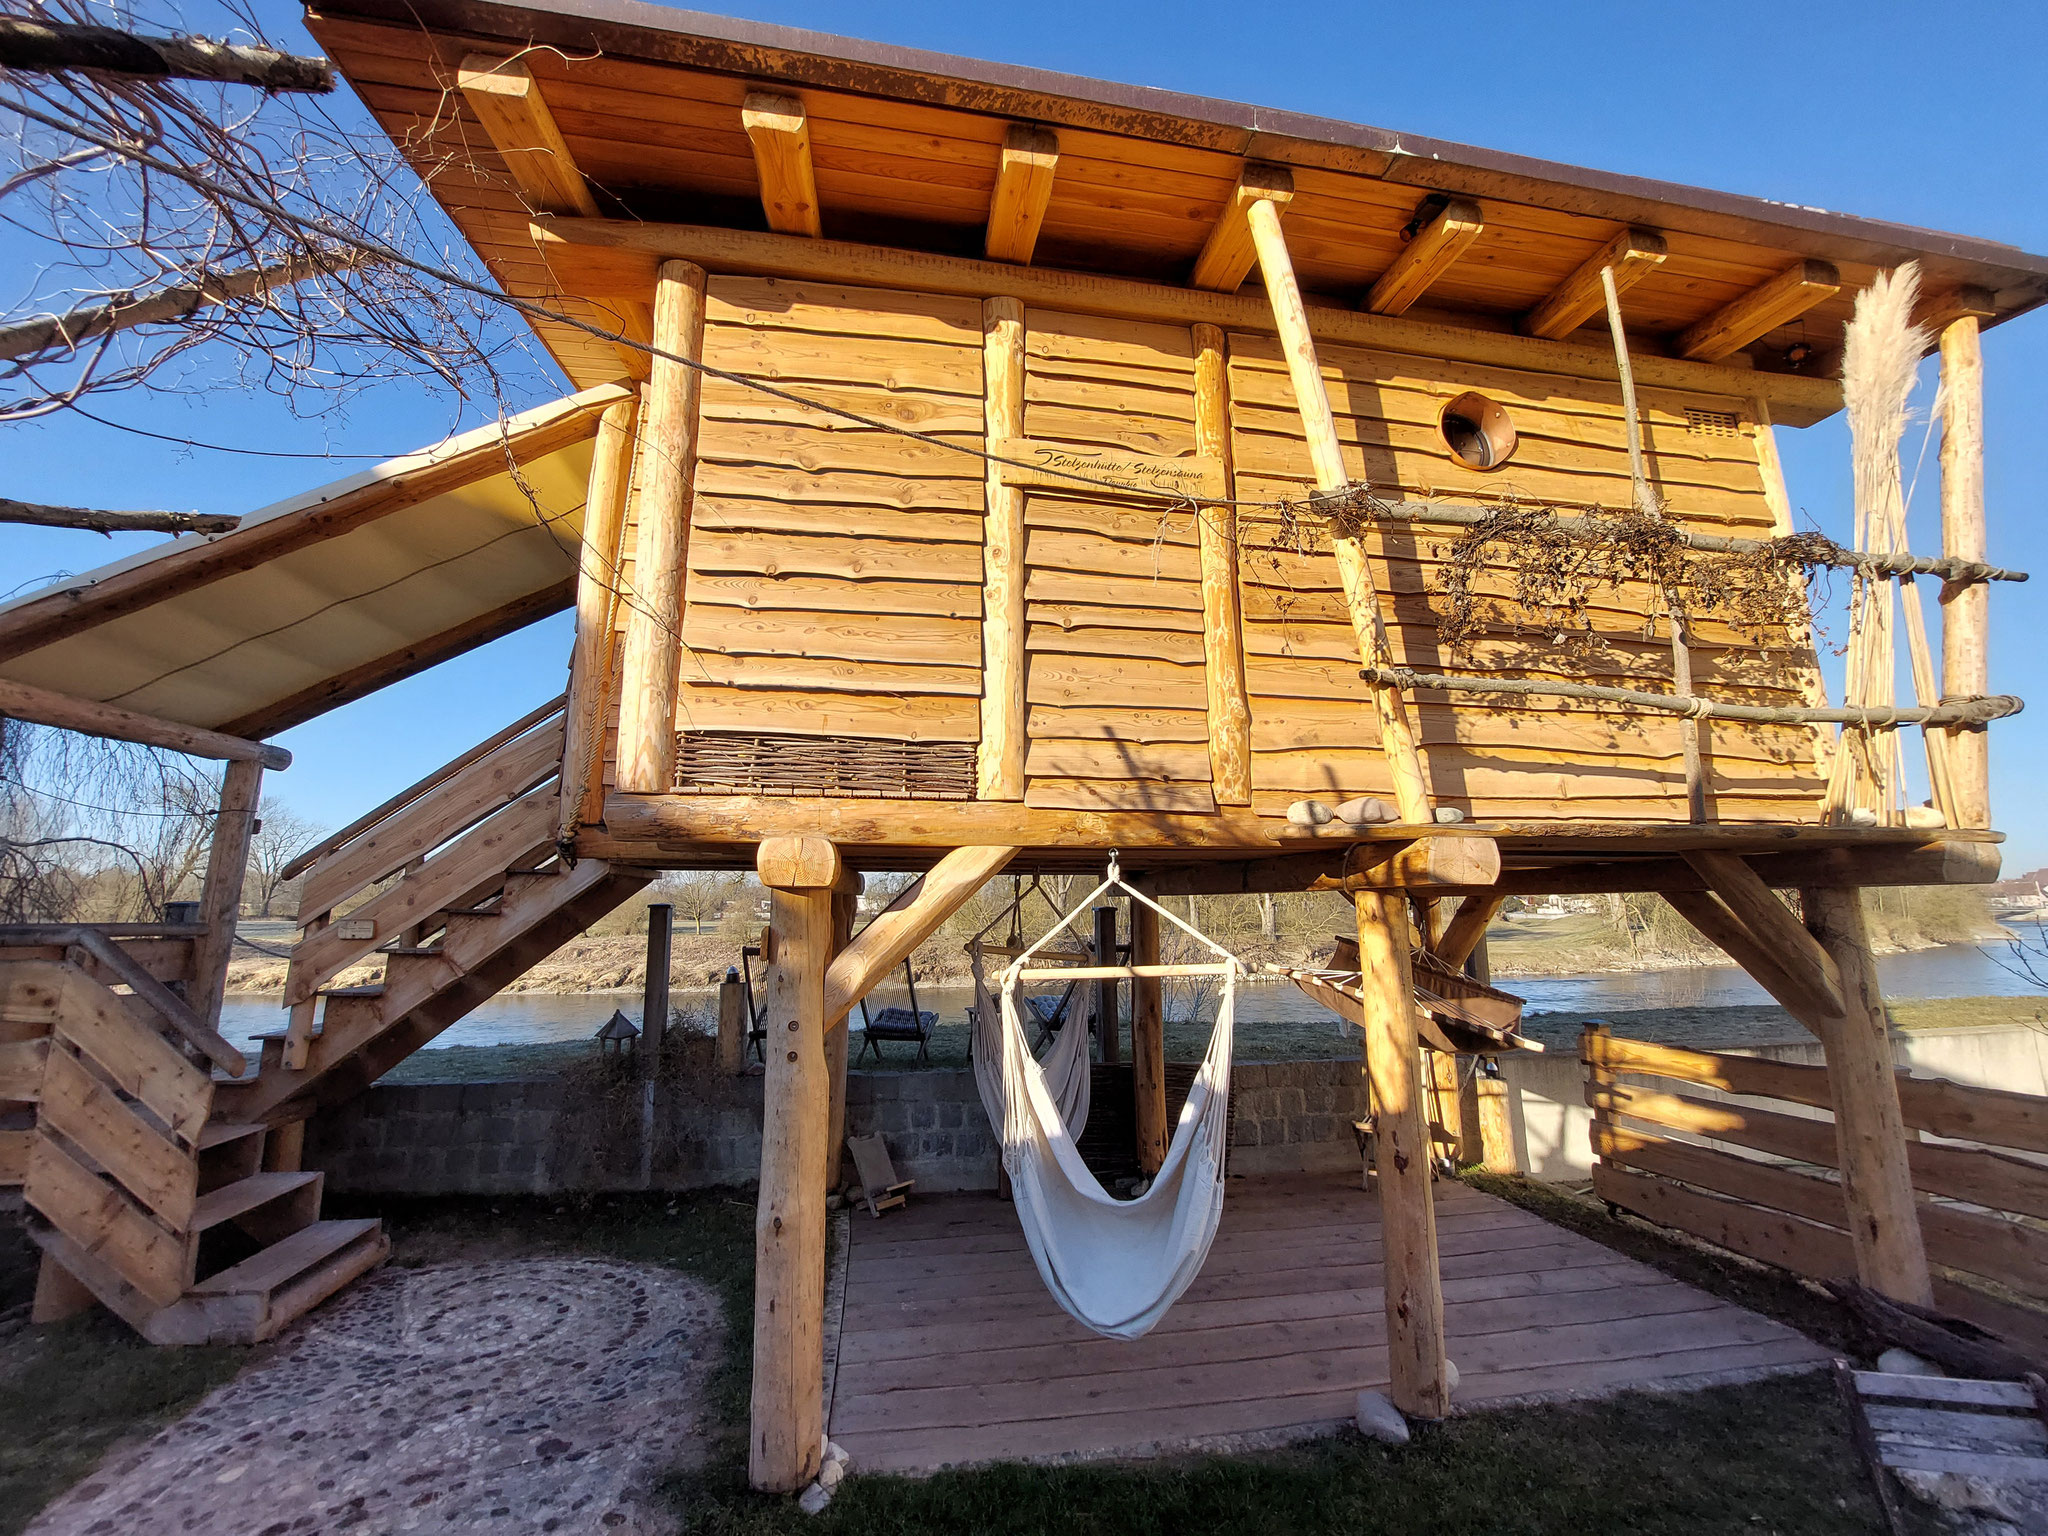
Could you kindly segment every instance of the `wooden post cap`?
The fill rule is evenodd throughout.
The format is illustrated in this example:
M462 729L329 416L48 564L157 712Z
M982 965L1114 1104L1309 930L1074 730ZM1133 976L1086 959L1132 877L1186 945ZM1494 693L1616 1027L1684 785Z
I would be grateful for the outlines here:
M813 837L783 837L764 840L757 849L757 873L764 886L774 890L797 891L829 890L839 882L842 874L842 863L837 845L828 839Z

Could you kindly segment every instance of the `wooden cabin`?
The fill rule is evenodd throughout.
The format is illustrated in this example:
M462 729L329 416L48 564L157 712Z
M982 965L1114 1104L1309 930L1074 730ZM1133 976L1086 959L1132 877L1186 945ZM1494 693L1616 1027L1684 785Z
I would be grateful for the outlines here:
M1660 890L1828 1042L1862 1277L1907 1301L1928 1294L1856 886L1995 879L1984 724L1985 566L1978 335L2048 297L2048 260L1989 242L1537 161L1345 123L606 0L321 0L308 24L580 393L519 421L507 438L562 558L474 560L428 607L356 626L308 665L242 670L213 690L99 685L86 647L159 603L204 603L209 584L403 516L508 478L494 443L466 442L117 577L0 609L5 676L211 728L261 735L571 604L578 620L567 698L345 830L313 869L283 1029L256 1076L220 1088L246 1121L284 1127L361 1086L662 867L754 866L772 890L769 1057L754 1377L755 1481L795 1489L817 1471L824 1175L842 1123L847 1009L996 871L1099 868L1112 849L1162 893L1331 888L1356 895L1386 1220L1395 1400L1424 1416L1448 1404L1408 967L1412 946L1461 964L1508 893ZM1774 616L1693 610L1640 576L1532 607L1528 544L1465 542L1505 509L1575 518L1655 517L1703 550L1755 554L1797 530L1773 436L1839 411L1843 331L1859 291L1914 261L1947 379L1941 552L1879 549L1868 578L1943 577L1941 653L1926 731L1944 766L1935 816L1838 762L1891 696L1829 701L1796 602ZM1135 1018L1141 1150L1165 1146L1157 982L1139 982ZM852 937L848 894L864 869L926 872L907 900ZM338 969L381 950L392 958L376 997L328 991ZM1353 823L1319 812L1364 797L1392 819ZM329 628L367 611L367 595L318 609ZM344 917L339 906L395 873L397 886ZM1771 890L1804 889L1803 925ZM126 646L184 643L161 624Z

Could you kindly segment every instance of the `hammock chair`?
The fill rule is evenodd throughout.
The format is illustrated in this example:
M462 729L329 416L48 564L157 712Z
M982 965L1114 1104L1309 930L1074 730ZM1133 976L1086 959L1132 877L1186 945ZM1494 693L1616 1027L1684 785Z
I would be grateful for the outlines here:
M1026 896L1036 891L1055 918L1064 917L1035 875L1028 888L1013 878L1013 899L1007 908L970 938L966 947L975 993L969 1051L984 1107L1001 1102L1002 1020L987 980L986 959L991 952L1011 961L1023 955L1022 908ZM1077 984L1070 980L1058 1001L1058 1028L1051 1035L1051 1047L1038 1062L1070 1136L1078 1139L1086 1124L1090 1107L1089 1047L1093 1023L1091 990L1084 987L1077 1007L1075 996ZM1007 916L1011 931L1003 945L991 951L983 940ZM1083 961L1093 958L1084 950L1049 952L1039 958ZM1045 1035L1050 1020L1034 1006L1030 1018ZM1000 1135L1001 1121L991 1109L991 1121ZM1023 999L1032 1005L1047 999Z
M1122 880L1113 858L1106 879L1051 931L1015 958L1002 974L998 1028L992 1041L975 1031L976 1073L985 1108L1001 1137L1017 1215L1042 1278L1060 1307L1082 1324L1107 1337L1135 1340L1150 1331L1200 1272L1220 1222L1224 1190L1226 1124L1233 1041L1235 988L1242 967L1235 957ZM1019 984L1067 974L1027 965L1037 952L1113 889L1143 903L1217 956L1214 961L1192 965L1091 967L1075 978L1215 975L1223 988L1210 1044L1159 1170L1144 1195L1121 1202L1106 1192L1082 1160L1059 1088L1071 1062L1086 1081L1085 1031L1064 1030L1042 1065L1029 1054L1017 1005Z

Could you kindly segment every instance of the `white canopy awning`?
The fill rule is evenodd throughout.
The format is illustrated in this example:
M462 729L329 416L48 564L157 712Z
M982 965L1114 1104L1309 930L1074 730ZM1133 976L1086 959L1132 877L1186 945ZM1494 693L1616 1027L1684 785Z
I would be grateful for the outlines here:
M572 605L592 444L602 410L628 393L609 384L540 407L252 514L226 535L187 536L0 606L0 676L179 722L255 737L270 735Z

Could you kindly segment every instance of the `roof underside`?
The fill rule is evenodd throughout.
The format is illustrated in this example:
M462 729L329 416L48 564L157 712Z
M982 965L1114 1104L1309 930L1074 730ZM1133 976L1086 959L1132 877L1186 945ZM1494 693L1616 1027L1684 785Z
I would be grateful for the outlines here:
M0 607L0 673L14 680L192 725L266 737L571 605L597 410L618 392L597 389L259 511L219 538L183 537Z
M761 184L740 113L747 91L770 87L797 93L805 106L825 236L912 250L980 256L1004 135L1015 122L1054 128L1060 157L1033 264L1182 284L1248 159L1290 166L1296 185L1285 226L1303 286L1325 302L1353 306L1402 250L1402 231L1433 192L1482 200L1486 227L1410 313L1484 330L1510 330L1612 236L1631 225L1663 233L1670 255L1627 293L1627 323L1651 350L1807 257L1836 265L1841 291L1755 340L1729 361L1780 371L1830 369L1855 294L1878 270L1917 258L1935 309L1962 289L1993 324L2048 298L2048 260L1990 242L1510 156L1331 120L888 47L618 0L566 0L543 9L491 0L327 0L308 14L312 30L388 132L414 156L433 191L509 292L554 296L527 229L530 209L455 81L464 57L522 50L573 160L611 217L762 230ZM542 322L539 332L574 381L585 385L620 374L619 354L590 335ZM570 312L604 318L571 300Z

